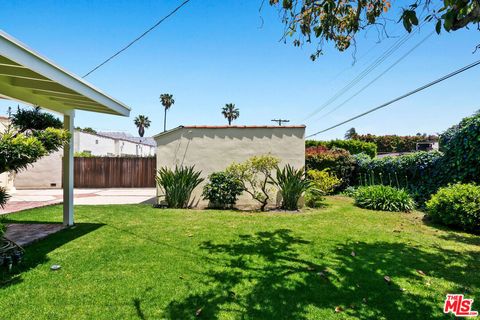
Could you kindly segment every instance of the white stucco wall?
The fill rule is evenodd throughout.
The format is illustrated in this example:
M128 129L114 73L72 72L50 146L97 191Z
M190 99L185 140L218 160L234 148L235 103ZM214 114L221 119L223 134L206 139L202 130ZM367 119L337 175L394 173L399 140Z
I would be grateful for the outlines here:
M62 184L62 163L63 151L61 150L40 159L27 169L20 172L16 175L14 184L16 189L34 189L57 188L61 188Z
M247 127L193 128L185 127L155 136L157 147L157 169L165 166L173 168L177 165L191 166L195 164L195 169L202 171L202 177L207 180L209 174L223 170L233 162L242 162L253 156L270 154L280 159L280 167L289 164L297 168L303 167L305 163L305 148L304 143L305 127L288 127ZM238 207L248 208L258 207L258 202L252 200L249 195L243 194L237 203ZM205 207L209 203L201 198L204 181L194 192L192 196L199 207Z

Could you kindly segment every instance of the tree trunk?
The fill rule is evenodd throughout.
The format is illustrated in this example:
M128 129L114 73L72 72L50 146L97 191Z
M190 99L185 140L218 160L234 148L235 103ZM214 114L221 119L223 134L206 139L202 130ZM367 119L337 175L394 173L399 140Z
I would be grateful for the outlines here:
M262 203L261 207L260 208L261 211L264 212L268 202L268 198L267 201L263 202Z
M144 128L143 127L139 127L138 132L140 137L143 137L145 132Z
M229 127L231 125L231 121L232 121L229 117L228 119Z
M164 133L166 130L166 122L167 110L165 107L164 120Z

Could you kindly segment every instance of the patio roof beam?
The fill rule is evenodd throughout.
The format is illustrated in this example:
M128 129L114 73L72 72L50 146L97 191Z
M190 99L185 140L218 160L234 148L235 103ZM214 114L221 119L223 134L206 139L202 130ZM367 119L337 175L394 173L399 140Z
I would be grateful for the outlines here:
M0 56L0 63L3 64L15 66L24 67L19 64L3 56Z
M74 91L65 87L54 82L38 81L38 80L19 78L12 78L10 83L14 86L32 89L41 89L50 90L55 92L66 93L76 94L78 93Z
M96 106L103 107L102 105L95 102L91 100L87 99L83 100L74 98L52 97L49 97L50 100L58 101L64 103L68 104L71 103L86 106Z
M1 75L5 75L11 77L15 77L39 80L52 82L51 80L32 71L26 68L19 67L15 66L10 66L0 65L0 73Z

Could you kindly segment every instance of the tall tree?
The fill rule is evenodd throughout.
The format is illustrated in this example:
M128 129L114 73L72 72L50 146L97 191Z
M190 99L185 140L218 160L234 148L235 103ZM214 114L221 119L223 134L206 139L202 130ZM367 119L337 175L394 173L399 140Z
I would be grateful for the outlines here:
M356 131L354 127L353 127L346 131L346 132L344 136L346 140L354 139L357 135Z
M50 114L42 112L37 107L33 109L18 109L17 113L10 116L10 121L13 127L9 127L6 132L0 132L0 174L9 171L18 172L25 169L42 157L60 149L69 141L70 133L62 128L64 123ZM9 197L6 190L0 186L0 208L4 205Z
M228 120L228 124L231 125L231 122L236 119L240 116L239 109L235 107L235 104L231 103L227 103L222 109L222 113L224 117Z
M175 101L172 94L165 93L160 95L160 100L165 109L164 122L164 131L166 131L166 120L167 112L175 102Z
M151 124L151 122L148 117L143 115L138 115L134 120L134 124L137 126L139 135L141 137L143 137L145 133L145 129L149 128Z
M394 18L388 12L393 11L395 15L398 10L392 10L392 0L356 0L336 1L314 0L269 0L269 5L278 7L285 27L284 39L288 36L293 37L293 46L300 46L304 43L316 42L317 46L316 51L310 56L313 61L323 53L323 45L332 42L338 51L344 51L354 44L358 33L372 26L387 37L386 24ZM410 0L410 5L400 2L395 3L399 12L398 22L402 21L404 27L408 32L412 32L414 26L419 26L419 20L434 24L435 31L439 34L443 28L447 32L454 31L472 26L480 28L480 0L451 0L447 1L417 0ZM420 18L420 14L425 16Z

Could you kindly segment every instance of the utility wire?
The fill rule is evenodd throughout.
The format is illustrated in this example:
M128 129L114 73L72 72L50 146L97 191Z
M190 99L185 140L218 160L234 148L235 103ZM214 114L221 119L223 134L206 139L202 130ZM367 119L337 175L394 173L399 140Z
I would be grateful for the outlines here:
M343 106L361 93L378 80L392 69L405 58L409 55L435 33L433 30L431 33L430 33L419 42L413 47L398 59L396 61L380 74L364 86L354 94L318 119L321 119L326 117Z
M191 0L186 0L178 6L172 11L140 35L125 46L119 50L111 56L98 65L83 76L83 78L87 77L88 76L95 71L113 59L145 36L174 14L190 1Z
M330 105L347 92L362 80L370 73L382 63L390 56L394 53L406 42L414 36L415 32L405 34L401 37L386 51L381 55L370 65L365 69L358 75L323 104L318 108L312 112L305 118L303 119L304 121L312 117ZM422 22L416 29L419 30L426 22Z
M403 95L372 109L353 117L347 120L341 122L335 125L317 132L306 137L309 138L333 129L347 123L362 117L368 114L378 110L385 107L414 94L424 90L432 86L450 78L461 73L470 69L480 64L480 59L464 67L444 76L429 83L425 85L411 91Z

